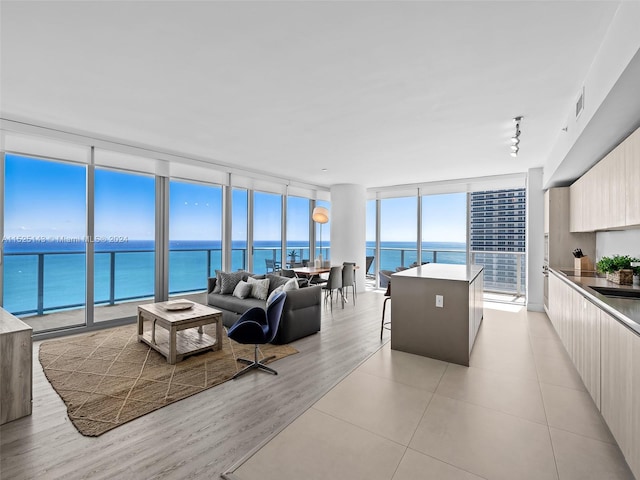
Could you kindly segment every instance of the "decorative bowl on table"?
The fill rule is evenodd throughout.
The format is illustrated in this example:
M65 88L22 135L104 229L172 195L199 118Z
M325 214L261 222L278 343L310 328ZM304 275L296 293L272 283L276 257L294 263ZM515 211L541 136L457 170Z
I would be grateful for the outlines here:
M194 303L190 301L186 300L172 300L165 303L165 309L170 311L174 311L185 310L193 307Z

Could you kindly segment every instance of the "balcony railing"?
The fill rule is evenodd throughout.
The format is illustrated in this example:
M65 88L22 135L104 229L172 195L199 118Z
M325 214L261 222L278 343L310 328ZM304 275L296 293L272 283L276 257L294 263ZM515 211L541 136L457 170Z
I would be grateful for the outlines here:
M520 296L524 296L526 288L525 252L487 251L471 251L470 256L470 263L484 265L484 291ZM417 249L403 248L380 247L380 270L396 271L398 267L409 267L412 263L417 262ZM453 264L466 264L467 258L466 251L442 249L422 249L422 262ZM367 255L375 255L375 249L367 246Z
M417 262L417 249L413 248L391 247L380 247L380 270L387 270L394 271L399 267L408 267L415 262ZM457 249L422 249L422 262L456 264L466 264L466 251ZM375 255L375 249L367 246L367 255Z
M86 252L5 252L5 308L9 308L14 315L42 315L49 312L84 307ZM95 267L96 277L94 287L96 305L109 305L154 296L154 250L113 250L111 251L99 251L95 253ZM185 276L194 282L194 277L212 274L214 267L220 264L219 260L221 253L221 249L170 249L170 263L174 264L174 269L170 275L170 284L174 284L169 293L176 294L202 290L206 284L206 278L197 278L197 284L185 284ZM19 261L19 273L27 277L22 286L27 290L21 292L21 296L30 298L13 298L8 282L20 280L7 278L11 273L11 260ZM75 283L66 287L57 285L56 281L60 276L76 278ZM187 271L195 266L198 272L194 275L185 274L175 267L181 263L187 263ZM185 258L176 258L176 255L190 255L190 262ZM51 298L47 302L45 295L48 290Z
M51 312L85 307L86 252L4 252L5 275L4 305L12 314L20 316L41 315ZM111 250L95 252L95 278L94 283L95 305L110 305L154 296L155 250ZM171 248L169 254L170 295L201 291L206 287L206 277L215 275L215 269L221 268L221 249L191 249ZM265 258L281 259L281 248L254 248L254 272L266 273ZM245 248L232 248L232 269L246 268L249 251ZM288 247L284 265L292 264L293 257L287 254L296 249L295 263L309 258L309 248ZM330 247L323 247L323 255L329 255ZM21 278L9 278L19 274Z
M484 290L489 292L512 294L520 297L525 295L526 287L526 276L525 253L521 252L491 251L470 251L471 263L476 264L480 264L484 266Z

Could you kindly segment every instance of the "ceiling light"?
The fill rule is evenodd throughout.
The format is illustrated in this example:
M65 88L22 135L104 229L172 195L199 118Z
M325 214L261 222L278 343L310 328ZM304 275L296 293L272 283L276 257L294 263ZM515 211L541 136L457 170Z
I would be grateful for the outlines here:
M510 153L512 157L517 157L519 151L520 135L521 135L520 124L523 118L522 116L512 118L516 125L515 128L515 132L511 139L512 144L510 148L511 148L511 153Z

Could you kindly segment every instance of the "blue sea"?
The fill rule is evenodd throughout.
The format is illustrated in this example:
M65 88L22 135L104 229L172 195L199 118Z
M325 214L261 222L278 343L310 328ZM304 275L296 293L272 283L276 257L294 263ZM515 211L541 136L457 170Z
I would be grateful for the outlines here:
M84 241L52 241L48 239L30 238L29 241L4 240L4 308L17 315L40 313L81 306L85 301L86 258ZM152 297L154 288L155 258L153 241L108 238L95 240L95 302L102 305L120 301ZM215 270L221 268L221 243L213 241L171 241L169 259L169 290L171 294L205 290L207 277L215 275ZM415 242L382 242L381 247L381 270L394 270L399 266L408 266L416 260ZM460 264L466 263L465 243L443 242L424 242L423 247L423 261ZM256 241L254 247L254 272L265 273L267 259L282 261L281 243L272 241ZM309 243L292 241L287 244L284 262L309 260ZM243 268L247 258L246 242L232 242L232 270ZM367 242L367 255L375 255L374 243ZM323 248L323 257L330 260L330 248ZM372 266L369 273L374 273Z

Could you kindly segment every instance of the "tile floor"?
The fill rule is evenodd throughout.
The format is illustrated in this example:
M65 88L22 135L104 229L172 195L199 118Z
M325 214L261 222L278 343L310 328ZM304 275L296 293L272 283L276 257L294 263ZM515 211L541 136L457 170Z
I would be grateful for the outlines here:
M231 477L243 480L325 479L329 478L382 480L449 479L634 479L621 453L566 353L545 314L530 312L519 306L485 303L485 317L474 348L469 368L392 350L389 342L234 471Z

